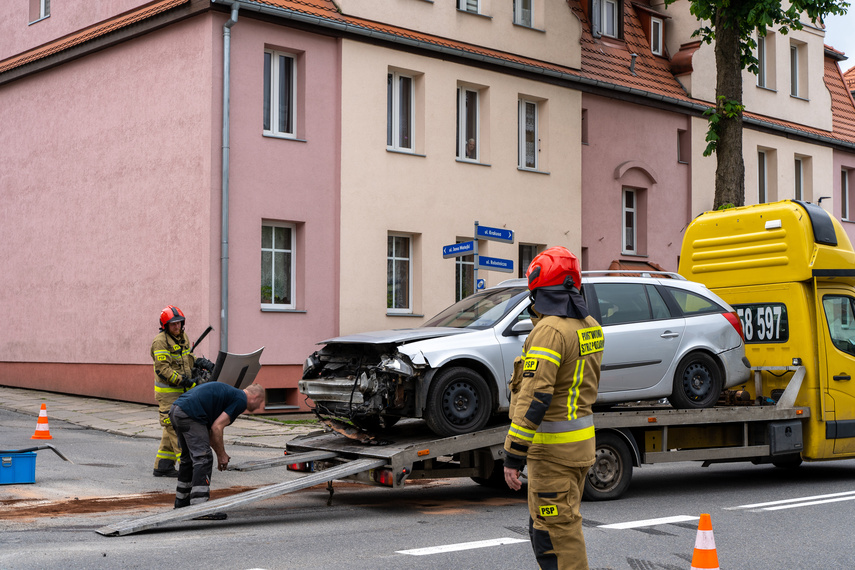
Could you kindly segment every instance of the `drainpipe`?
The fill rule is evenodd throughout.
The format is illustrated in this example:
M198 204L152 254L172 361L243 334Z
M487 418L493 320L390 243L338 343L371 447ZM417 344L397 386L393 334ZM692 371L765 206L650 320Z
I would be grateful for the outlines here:
M229 195L230 105L230 53L231 27L237 23L239 7L239 3L231 2L231 18L224 24L223 31L223 100L222 123L222 194L221 217L222 221L221 236L221 308L220 331L220 349L223 353L228 351L228 288L229 266Z

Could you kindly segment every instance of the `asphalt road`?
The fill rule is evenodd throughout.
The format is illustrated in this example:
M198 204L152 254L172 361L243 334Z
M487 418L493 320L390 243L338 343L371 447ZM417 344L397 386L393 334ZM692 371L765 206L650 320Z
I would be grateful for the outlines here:
M35 485L0 485L0 569L130 568L266 568L369 569L399 567L418 569L536 568L527 539L527 510L523 495L485 489L467 480L419 482L399 491L337 482L331 506L327 506L328 493L323 486L241 507L222 522L185 521L125 537L102 537L96 528L170 509L173 481L149 476L156 441L116 436L51 420L52 443L76 463L67 465L49 451L39 451ZM747 464L720 464L705 468L694 462L637 468L631 488L622 500L581 505L591 569L672 570L690 568L700 513L711 513L720 568L780 569L784 568L849 569L853 567L850 524L855 496L855 460L803 465L794 471ZM279 482L296 474L279 468L248 472L213 473L214 494ZM32 445L33 417L0 411L0 447L8 448L7 441ZM235 462L272 457L276 450L232 446L227 449ZM115 499L97 503L93 497Z

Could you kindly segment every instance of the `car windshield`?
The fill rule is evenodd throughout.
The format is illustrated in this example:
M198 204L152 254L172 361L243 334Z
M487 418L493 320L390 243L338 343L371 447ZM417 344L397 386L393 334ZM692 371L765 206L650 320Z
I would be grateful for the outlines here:
M528 293L528 289L517 287L510 288L491 289L468 297L456 303L421 325L423 327L444 327L485 329L493 326L524 298Z

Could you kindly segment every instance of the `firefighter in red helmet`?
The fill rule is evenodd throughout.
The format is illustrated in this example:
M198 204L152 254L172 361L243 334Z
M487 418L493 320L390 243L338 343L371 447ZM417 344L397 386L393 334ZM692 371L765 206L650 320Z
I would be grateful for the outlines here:
M172 425L168 414L171 406L178 397L195 385L193 377L194 366L203 365L211 370L214 366L207 359L201 358L197 360L192 353L190 343L184 329L185 316L177 306L169 305L160 312L160 332L152 342L151 355L154 362L155 384L155 398L158 404L160 421L162 428L162 438L157 452L153 474L157 477L178 477L178 472L175 465L180 455L180 450L177 435Z
M603 349L603 331L595 319L590 316L581 293L581 273L578 258L565 248L552 247L537 255L529 266L527 274L531 296L534 327L525 342L522 356L516 359L510 386L511 397L509 414L512 422L505 443L504 475L509 488L517 490L521 489L520 472L527 464L530 538L536 559L541 569L588 569L588 564L579 508L586 475L595 458L595 437L592 410L597 395Z

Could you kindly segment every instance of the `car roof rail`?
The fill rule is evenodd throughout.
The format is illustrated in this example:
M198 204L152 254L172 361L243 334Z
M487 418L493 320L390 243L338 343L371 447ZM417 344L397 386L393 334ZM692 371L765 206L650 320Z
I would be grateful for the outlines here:
M582 275L595 275L618 276L639 276L648 278L655 277L663 277L686 281L687 279L683 276L675 272L648 270L640 270L625 269L621 270L590 270L581 272Z

